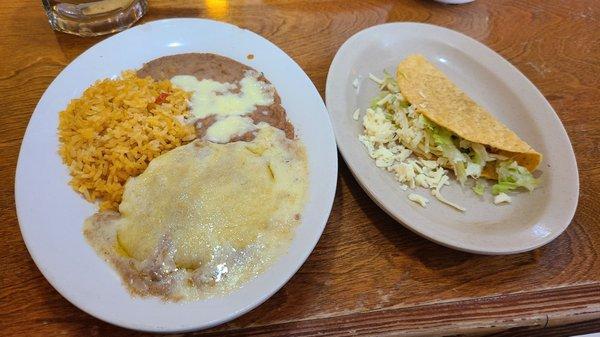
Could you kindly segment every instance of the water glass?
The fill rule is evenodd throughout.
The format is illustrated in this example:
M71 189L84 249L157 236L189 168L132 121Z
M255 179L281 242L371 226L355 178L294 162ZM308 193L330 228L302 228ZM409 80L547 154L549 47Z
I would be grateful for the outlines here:
M50 24L54 30L82 36L94 36L117 32L125 29L131 26L147 12L147 0L42 0L43 5L49 19Z

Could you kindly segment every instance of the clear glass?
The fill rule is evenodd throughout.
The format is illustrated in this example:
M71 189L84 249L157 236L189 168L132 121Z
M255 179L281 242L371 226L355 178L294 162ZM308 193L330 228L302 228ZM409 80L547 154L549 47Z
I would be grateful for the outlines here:
M146 13L147 9L147 0L42 0L43 5L53 29L59 31L82 36L94 36L118 32L130 27Z

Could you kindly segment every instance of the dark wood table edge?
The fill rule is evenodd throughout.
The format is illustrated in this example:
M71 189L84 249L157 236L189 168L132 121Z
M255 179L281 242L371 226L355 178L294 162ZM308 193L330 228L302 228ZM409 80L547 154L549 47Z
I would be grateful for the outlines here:
M544 328L600 319L600 282L559 288L554 288L540 291L524 292L447 302L389 308L380 310L317 318L236 329L226 330L230 336L256 335L276 336L283 335L308 335L331 336L355 334L419 336L464 334L471 335L499 332L522 327ZM218 329L200 334L216 336L222 334Z

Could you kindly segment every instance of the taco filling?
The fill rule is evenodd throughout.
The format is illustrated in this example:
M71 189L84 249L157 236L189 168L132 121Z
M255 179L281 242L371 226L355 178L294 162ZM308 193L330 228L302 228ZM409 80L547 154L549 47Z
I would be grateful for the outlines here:
M452 171L462 186L470 179L475 180L472 190L479 195L486 193L486 186L478 178L488 178L495 181L490 191L495 197L495 203L510 202L507 192L523 189L531 191L539 185L539 181L530 173L540 164L541 156L505 126L467 96L455 86L438 70L421 56L411 56L399 65L396 79L386 73L382 79L370 75L371 80L378 84L380 92L372 101L363 118L364 134L358 137L376 161L376 165L394 173L403 186L412 188L419 186L431 189L432 194L441 201L460 210L464 209L444 198L440 193L441 187L448 184L447 169Z

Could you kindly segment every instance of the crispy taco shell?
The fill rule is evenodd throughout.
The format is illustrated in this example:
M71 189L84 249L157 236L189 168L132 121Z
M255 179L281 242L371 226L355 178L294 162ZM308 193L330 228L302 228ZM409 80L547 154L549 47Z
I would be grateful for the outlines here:
M418 111L430 120L468 141L485 145L493 152L510 158L526 168L531 172L537 168L542 159L542 155L525 142L484 108L475 102L446 77L442 72L420 55L411 55L401 62L397 69L396 79L401 93ZM489 178L496 178L496 173L493 165L488 165L484 168L482 176Z

